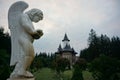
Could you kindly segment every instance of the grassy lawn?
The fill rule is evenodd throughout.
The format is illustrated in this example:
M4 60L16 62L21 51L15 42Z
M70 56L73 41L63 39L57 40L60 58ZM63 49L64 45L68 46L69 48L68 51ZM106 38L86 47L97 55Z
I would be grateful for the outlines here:
M55 74L51 69L47 68L42 68L44 69L41 69L34 73L35 77L36 80L55 80L53 79Z
M83 74L84 80L94 80L90 72L86 71L83 71Z
M43 68L34 73L36 79L34 80L60 80L57 78L57 74L56 76L55 71L50 70L52 69L47 68ZM68 70L66 71L62 74L63 78L63 80L70 80L72 76L72 70ZM84 71L83 74L84 80L94 80L92 77L90 72L86 71Z
M63 75L64 80L70 80L72 77L72 70L68 70L64 72Z

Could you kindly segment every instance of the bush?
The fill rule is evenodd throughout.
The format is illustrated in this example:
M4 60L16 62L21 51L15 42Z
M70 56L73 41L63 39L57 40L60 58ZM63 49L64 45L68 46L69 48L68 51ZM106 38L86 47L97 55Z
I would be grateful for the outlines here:
M67 69L66 68L70 66L70 63L68 59L64 58L60 58L56 60L56 71L59 73L63 72Z
M85 80L83 78L82 69L78 66L80 65L75 65L74 68L73 75L71 79L72 80Z
M86 70L87 64L86 60L82 58L81 58L77 60L74 66L74 68L73 75L71 80L84 80L82 71L85 70Z
M81 58L77 60L74 66L78 65L81 70L86 70L87 66L87 63L85 59L83 58Z
M10 73L10 69L8 60L9 58L9 57L6 50L4 50L0 49L0 63L1 61L0 66L0 78L1 80L5 80L9 77Z
M103 55L102 55L98 58L97 58L93 61L92 62L89 67L90 72L91 71L93 76L95 80L120 80L119 73L120 75L120 61L116 59Z

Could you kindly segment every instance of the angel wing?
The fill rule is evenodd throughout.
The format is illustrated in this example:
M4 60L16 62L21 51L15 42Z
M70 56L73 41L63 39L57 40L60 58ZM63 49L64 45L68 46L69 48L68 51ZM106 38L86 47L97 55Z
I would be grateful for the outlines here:
M16 64L18 62L20 55L19 57L20 53L19 55L19 49L20 47L18 43L19 32L18 34L19 26L18 28L19 23L20 15L24 13L23 12L28 6L28 4L27 3L22 1L19 1L11 5L10 9L9 7L8 16L8 21L9 27L11 34L11 41L12 47L11 45L12 48L10 64L11 66Z

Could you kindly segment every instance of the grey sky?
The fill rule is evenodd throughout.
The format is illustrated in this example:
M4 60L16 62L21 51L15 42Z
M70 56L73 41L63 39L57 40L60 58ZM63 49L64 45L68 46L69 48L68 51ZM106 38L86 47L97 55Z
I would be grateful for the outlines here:
M63 38L65 33L67 33L68 37L71 41L70 42L71 46L79 53L80 50L85 48L87 45L88 34L89 34L91 28L93 28L99 35L101 34L105 34L109 36L107 37L118 36L120 37L120 0L22 0L29 4L29 8L27 10L31 9L32 8L37 8L42 10L44 14L44 19L38 23L34 24L36 29L42 29L44 33L44 36L40 39L34 42L35 50L37 52L41 51L44 52L53 52L57 51L58 46L61 42ZM0 0L0 13L1 11L0 18L0 25L5 27L6 31L9 31L7 27L8 27L7 18L8 8L9 10L10 5L19 0Z

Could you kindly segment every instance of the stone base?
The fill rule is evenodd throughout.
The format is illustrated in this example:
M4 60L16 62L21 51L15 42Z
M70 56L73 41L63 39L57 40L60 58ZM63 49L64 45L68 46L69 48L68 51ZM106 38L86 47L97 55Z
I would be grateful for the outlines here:
M8 78L10 79L6 79L9 80L35 80L35 78Z

